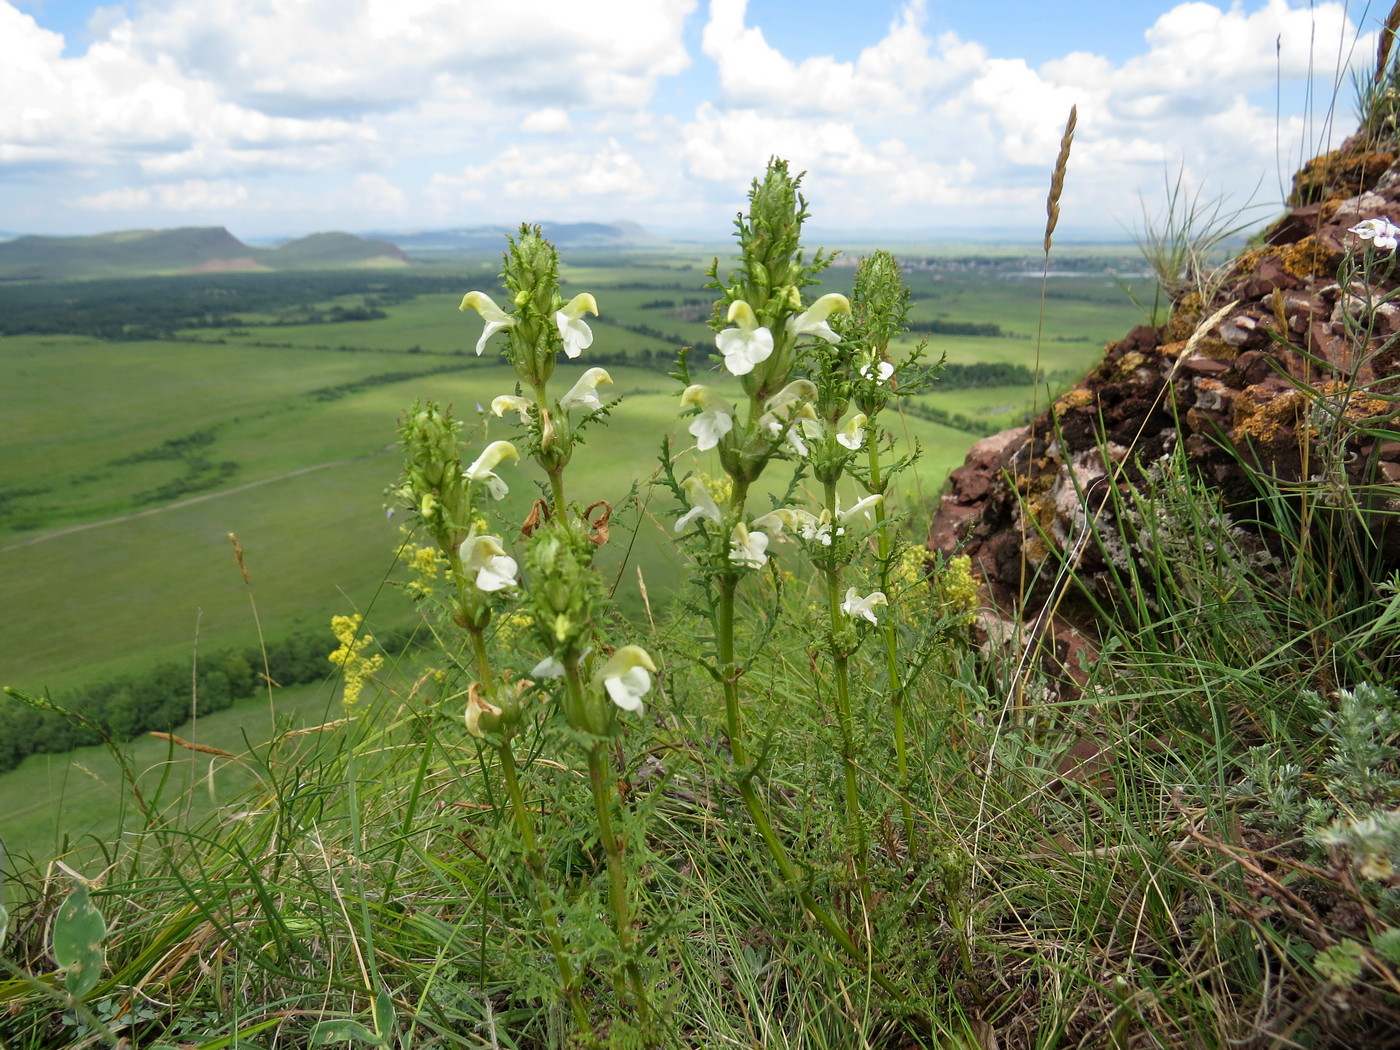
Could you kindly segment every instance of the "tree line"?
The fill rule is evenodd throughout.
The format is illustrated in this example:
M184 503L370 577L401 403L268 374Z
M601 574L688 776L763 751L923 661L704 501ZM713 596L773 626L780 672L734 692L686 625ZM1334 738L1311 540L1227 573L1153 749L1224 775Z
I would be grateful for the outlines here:
M166 339L183 329L240 326L243 314L267 314L350 295L363 296L362 306L334 307L315 314L315 321L367 320L384 315L380 307L405 301L418 295L461 291L463 277L456 275L431 275L377 271L329 271L301 273L196 274L175 276L0 284L0 335L42 334L77 334L112 340Z
M90 721L115 741L123 742L150 731L170 732L190 719L196 701L200 715L221 711L267 687L265 676L280 687L324 680L333 671L327 658L334 645L324 632L298 632L267 648L265 665L262 650L256 647L228 650L200 659L196 667L172 661L51 696L54 705ZM57 754L100 742L100 733L57 711L39 709L0 694L0 771L12 770L31 754Z

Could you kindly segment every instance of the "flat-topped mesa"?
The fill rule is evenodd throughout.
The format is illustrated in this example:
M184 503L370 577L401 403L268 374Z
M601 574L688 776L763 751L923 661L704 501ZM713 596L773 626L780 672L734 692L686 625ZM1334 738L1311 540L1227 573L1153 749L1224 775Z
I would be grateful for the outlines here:
M929 549L970 555L992 603L1010 615L1037 616L1065 555L1076 554L1076 577L1103 601L1112 602L1117 584L1095 543L1073 551L1089 514L1113 532L1111 486L1140 485L1149 466L1182 442L1193 469L1243 521L1256 515L1256 492L1240 460L1286 484L1307 481L1317 469L1316 436L1310 415L1321 398L1340 404L1348 435L1347 479L1362 506L1379 506L1400 493L1400 442L1370 438L1357 426L1383 417L1395 407L1380 396L1400 393L1400 341L1385 345L1400 329L1400 303L1380 305L1366 345L1356 347L1356 306L1396 291L1395 266L1375 266L1370 292L1360 283L1345 291L1336 281L1347 245L1360 243L1348 229L1372 217L1400 223L1400 166L1391 142L1381 149L1354 141L1311 162L1295 176L1289 211L1233 262L1207 294L1183 290L1167 325L1134 327L1123 339L1107 346L1101 363L1029 425L978 441L951 478L929 530ZM1400 568L1400 531L1381 513L1375 525L1387 567ZM1087 604L1067 594L1056 610L1083 629L1093 625Z

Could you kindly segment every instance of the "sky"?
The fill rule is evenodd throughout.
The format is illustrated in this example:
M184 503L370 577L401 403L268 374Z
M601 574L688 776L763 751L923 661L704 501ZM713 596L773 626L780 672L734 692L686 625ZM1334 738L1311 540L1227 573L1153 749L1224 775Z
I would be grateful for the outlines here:
M0 234L88 234L112 230L219 225L248 240L332 230L401 232L495 224L632 220L662 235L721 241L772 154L803 171L812 227L849 235L1042 237L1049 179L1071 104L1078 116L1057 237L1123 237L1165 211L1166 188L1180 180L1185 198L1275 213L1301 160L1338 145L1356 126L1352 69L1369 68L1389 4L1314 0L1060 0L803 0L133 0L108 6L84 0L0 0Z

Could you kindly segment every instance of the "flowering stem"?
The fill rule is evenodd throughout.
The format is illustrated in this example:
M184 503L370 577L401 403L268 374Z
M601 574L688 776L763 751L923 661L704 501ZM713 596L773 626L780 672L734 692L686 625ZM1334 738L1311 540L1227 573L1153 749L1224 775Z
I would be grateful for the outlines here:
M721 672L730 749L734 764L740 769L736 785L785 886L796 887L802 882L802 874L787 853L775 830L766 806L754 782L758 770L750 767L738 694L738 680L743 670L736 665L734 650L734 606L739 574L727 571L719 576L720 594L717 612L718 655ZM814 917L837 947L857 966L868 966L870 960L826 907L817 900L809 889L798 889L798 896L807 912ZM900 1000L907 998L907 992L878 971L871 969L870 976L886 993Z
M747 751L744 741L743 715L739 700L737 681L743 670L736 665L734 654L734 614L735 596L739 578L736 573L726 572L719 577L720 595L717 627L719 664L722 677L727 729L731 753L736 764L743 768L748 765Z
M554 516L560 522L566 521L566 505L563 478L564 465L548 452L554 436L554 421L552 417L546 392L547 381L532 385L535 396L535 404L540 424L540 452L537 458L540 466L546 474L550 482Z
M827 583L828 645L833 664L836 686L837 715L841 741L848 848L856 868L862 903L869 904L868 851L859 798L855 742L850 700L849 671L849 652L841 640L847 630L841 605L841 565L831 557L822 558L821 567ZM824 484L826 505L834 523L836 516L836 482L834 478Z
M908 799L908 771L904 695L899 670L899 649L896 625L891 617L883 623L888 693L893 711L893 723L896 757L898 794L905 831L906 847L912 855L915 851L915 829L912 808ZM877 550L880 568L881 590L888 596L891 592L891 558L892 542L883 498L875 507ZM872 418L870 424L868 492L883 494L886 484L881 480L878 441L873 437L877 432Z
M539 852L532 819L523 798L511 744L507 737L497 747L517 829L521 839L526 865L531 874L536 903L562 983L564 995L569 1001L575 1020L588 1045L595 1042L588 1014L576 976L566 954L559 928L547 906L549 891L543 859Z
M648 1020L648 1001L640 970L634 957L634 941L622 845L613 828L611 815L614 780L604 738L595 737L587 750L589 773L599 840L606 854L609 877L609 901L626 976L640 1021L645 1025ZM587 699L576 661L565 663L565 676L569 707L581 716L585 714ZM625 994L622 974L616 976L616 989L620 997Z

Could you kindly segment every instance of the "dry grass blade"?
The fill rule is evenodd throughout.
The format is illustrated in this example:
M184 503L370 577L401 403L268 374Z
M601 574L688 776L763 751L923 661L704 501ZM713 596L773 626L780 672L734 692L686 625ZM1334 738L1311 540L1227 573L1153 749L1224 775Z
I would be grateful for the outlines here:
M1051 247L1052 235L1057 224L1060 212L1059 202L1063 191L1067 166L1077 122L1077 107L1072 105L1061 141L1047 200L1047 222L1044 238L1044 251L1048 254Z
M232 753L222 749L208 745L200 744L188 741L172 733L153 731L149 735L155 738L170 742L182 748L199 753L208 754L231 758L239 758Z

